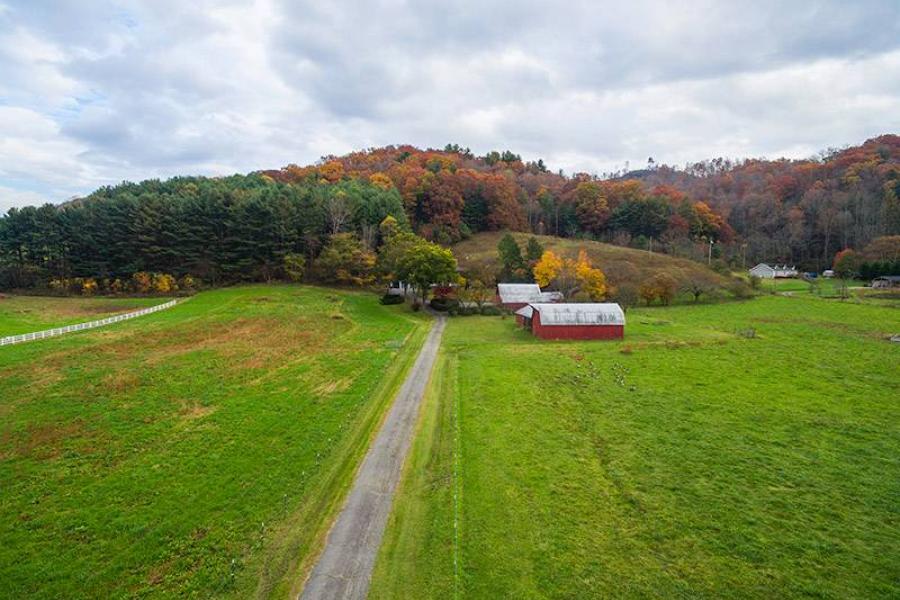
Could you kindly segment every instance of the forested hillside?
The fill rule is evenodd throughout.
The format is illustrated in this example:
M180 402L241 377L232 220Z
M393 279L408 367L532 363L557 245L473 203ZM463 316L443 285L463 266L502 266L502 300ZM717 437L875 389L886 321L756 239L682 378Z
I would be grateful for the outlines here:
M311 180L289 184L276 183L266 176L255 174L216 178L188 177L103 188L85 198L63 204L10 210L0 222L0 245L2 249L0 286L27 287L46 285L48 280L73 277L126 278L137 272L158 272L197 277L209 284L253 280L269 280L282 276L285 256L295 252L311 258L317 255L332 234L353 231L372 247L380 224L387 215L394 215L402 227L406 222L400 196L395 189L352 179L328 183Z
M863 249L880 236L900 234L900 135L884 135L864 142L861 146L824 152L816 160L747 160L735 162L722 159L710 160L678 169L667 167L652 168L635 174L648 186L673 186L692 198L703 199L717 213L723 215L736 234L736 244L728 249L731 256L745 250L748 259L791 262L813 270L828 268L837 252L845 248Z
M510 150L478 156L454 144L439 150L421 150L411 146L391 146L324 158L316 164L220 178L185 177L102 188L88 196L61 205L12 209L0 220L0 287L39 287L54 279L77 277L115 278L146 271L196 276L211 284L245 280L266 280L283 275L285 255L297 254L313 260L335 233L354 234L369 251L378 246L378 224L389 214L424 237L448 245L481 231L509 230L568 237L581 237L701 260L711 249L713 257L737 268L758 261L789 262L812 271L830 267L835 253L847 248L862 249L881 236L900 234L900 135L883 135L857 147L825 153L810 160L712 160L677 169L648 162L648 169L604 178L581 173L570 176L550 171L543 161L525 162Z

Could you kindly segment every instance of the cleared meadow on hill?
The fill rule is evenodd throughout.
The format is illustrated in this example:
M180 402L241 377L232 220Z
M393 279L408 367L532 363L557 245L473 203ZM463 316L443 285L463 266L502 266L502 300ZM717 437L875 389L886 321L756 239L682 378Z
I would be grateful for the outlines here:
M426 320L399 307L383 307L373 295L295 286L248 286L201 293L173 309L101 329L0 349L0 597L241 596L286 594L323 540L327 524L337 510L369 438L424 338Z
M589 240L548 236L533 236L523 233L511 233L523 249L530 237L535 237L546 250L552 250L558 254L573 257L577 256L580 250L584 250L595 265L603 269L611 283L615 285L626 283L637 285L656 274L663 272L674 276L679 280L699 279L724 286L729 282L727 278L707 268L705 264L656 252L651 252ZM500 263L497 247L504 232L482 232L454 245L453 251L463 270L488 266L499 269Z
M101 319L113 315L143 308L166 302L169 298L68 298L0 295L0 337L22 334L77 323Z
M900 332L900 309L811 298L767 296L747 302L630 310L625 342L542 342L517 329L511 319L480 317L451 320L373 578L372 598L809 597L898 597L900 583L900 345L888 342L885 335Z

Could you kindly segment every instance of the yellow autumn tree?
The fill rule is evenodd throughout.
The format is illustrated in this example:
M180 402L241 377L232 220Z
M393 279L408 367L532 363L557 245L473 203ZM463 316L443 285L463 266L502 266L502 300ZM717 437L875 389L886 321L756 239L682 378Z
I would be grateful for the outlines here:
M605 298L607 293L607 284L605 275L601 269L592 266L586 252L581 249L575 267L575 275L581 291L589 296L594 301L599 301Z
M585 251L580 251L577 260L561 257L547 249L533 268L533 272L536 283L542 287L546 287L552 284L568 299L580 292L588 296L593 301L598 301L604 299L608 290L605 274L599 268L593 267Z
M558 256L550 250L546 250L533 268L533 274L536 282L539 286L544 287L548 286L558 275L564 266L564 262L562 258Z
M393 183L389 176L382 172L378 172L369 176L369 181L374 185L383 189L390 189L393 187Z

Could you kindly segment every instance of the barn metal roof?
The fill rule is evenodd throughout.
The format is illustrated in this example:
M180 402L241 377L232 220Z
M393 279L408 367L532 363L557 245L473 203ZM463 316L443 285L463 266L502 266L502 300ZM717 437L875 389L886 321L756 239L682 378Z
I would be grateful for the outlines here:
M529 319L532 318L534 310L530 304L529 304L514 312L517 315L519 315Z
M498 294L502 303L529 302L533 302L541 300L541 292L540 287L536 284L506 283L497 284Z
M621 307L616 303L579 303L563 304L555 303L549 304L539 303L530 305L540 313L541 325L625 325L625 316Z
M542 303L560 301L563 297L561 293L556 291L542 292L540 288L537 284L505 283L497 285L501 303Z

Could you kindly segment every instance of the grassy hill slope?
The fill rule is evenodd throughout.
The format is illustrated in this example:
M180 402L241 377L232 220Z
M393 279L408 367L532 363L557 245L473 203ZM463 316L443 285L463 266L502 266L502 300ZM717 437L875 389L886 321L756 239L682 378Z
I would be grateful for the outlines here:
M0 598L193 597L286 597L289 586L300 579L340 504L370 437L425 336L424 318L397 307L382 307L373 295L301 286L246 286L204 292L170 310L109 327L0 349Z
M716 273L699 263L690 260L588 240L542 236L535 236L546 250L575 257L582 248L587 252L593 263L605 272L609 281L615 286L627 283L637 285L659 272L667 272L681 282L694 278L702 279L723 287L728 283L728 279ZM481 267L488 267L496 270L500 267L497 246L505 232L487 232L477 234L453 246L453 251L463 270ZM523 249L530 235L526 233L512 233Z

